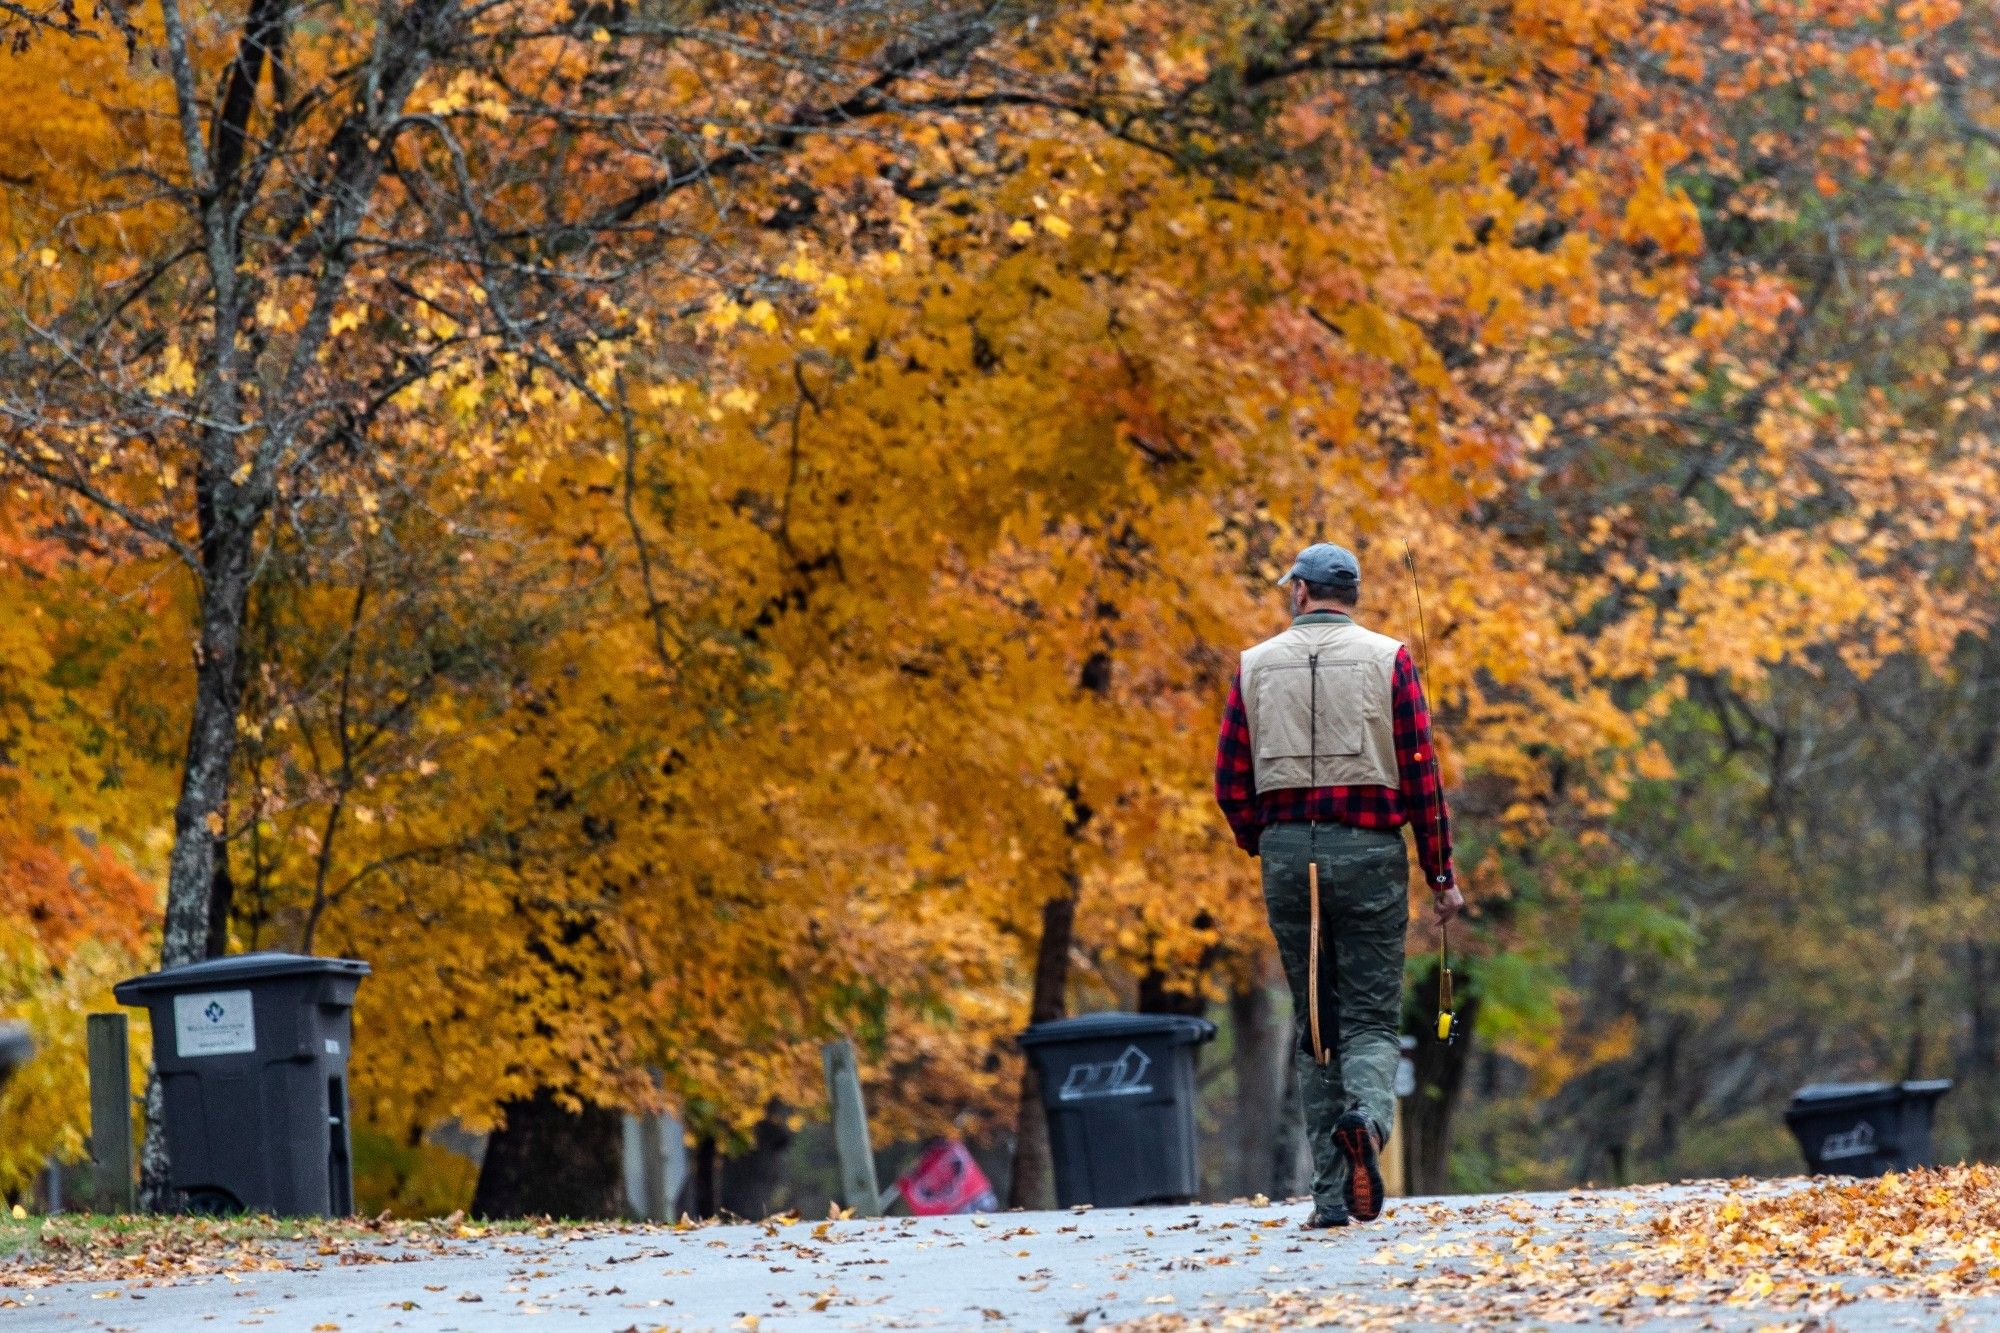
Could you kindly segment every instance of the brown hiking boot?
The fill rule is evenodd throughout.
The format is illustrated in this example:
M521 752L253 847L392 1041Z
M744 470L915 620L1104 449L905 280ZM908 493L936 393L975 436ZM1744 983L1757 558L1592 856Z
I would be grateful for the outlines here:
M1335 1143L1347 1159L1349 1168L1345 1189L1345 1201L1351 1218L1363 1222L1375 1220L1382 1211L1385 1190L1379 1163L1379 1145L1373 1124L1362 1111L1350 1110L1337 1119L1333 1132Z

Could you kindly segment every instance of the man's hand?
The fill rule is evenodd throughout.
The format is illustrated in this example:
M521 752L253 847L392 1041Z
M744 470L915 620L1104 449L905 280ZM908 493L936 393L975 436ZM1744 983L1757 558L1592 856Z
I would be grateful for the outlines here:
M1454 883L1444 891L1434 894L1433 905L1437 920L1440 925L1446 924L1461 912L1466 904L1460 889Z

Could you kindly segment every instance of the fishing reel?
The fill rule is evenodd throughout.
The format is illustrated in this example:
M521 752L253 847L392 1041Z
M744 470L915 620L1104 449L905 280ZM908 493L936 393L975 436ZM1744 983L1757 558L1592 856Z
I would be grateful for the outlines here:
M1447 942L1448 938L1448 923L1440 923L1438 1009L1436 1029L1437 1041L1448 1045L1455 1042L1456 1032L1452 977L1448 964Z

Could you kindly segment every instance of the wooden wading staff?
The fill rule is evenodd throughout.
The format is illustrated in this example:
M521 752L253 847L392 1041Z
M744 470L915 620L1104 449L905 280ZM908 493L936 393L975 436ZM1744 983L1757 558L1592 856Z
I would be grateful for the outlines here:
M1310 1035L1315 1062L1323 1066L1329 1062L1329 1054L1322 1038L1320 1018L1320 959L1322 947L1320 898L1316 840L1316 820L1309 825L1309 890L1311 942L1309 952L1309 1015ZM1310 726L1311 748L1308 787L1317 786L1317 652L1309 656L1311 716Z
M1315 847L1309 863L1309 885L1311 946L1309 954L1309 1010L1310 1032L1315 1060L1322 1065L1328 1064L1329 1056L1321 1037L1319 968L1321 951L1321 917L1318 868Z

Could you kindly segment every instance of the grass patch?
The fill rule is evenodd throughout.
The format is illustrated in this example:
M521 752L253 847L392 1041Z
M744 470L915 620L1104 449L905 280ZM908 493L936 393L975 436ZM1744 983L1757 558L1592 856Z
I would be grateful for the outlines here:
M153 1245L225 1245L243 1242L334 1238L360 1240L369 1237L368 1225L357 1220L283 1219L258 1215L218 1218L160 1215L127 1215L63 1213L52 1215L31 1215L22 1220L0 1213L0 1258L23 1258L48 1250L98 1250L108 1253L131 1253Z
M529 1219L469 1224L461 1213L438 1219L349 1218L345 1219L152 1215L63 1214L17 1218L0 1213L0 1289L42 1286L57 1282L165 1279L205 1272L294 1269L381 1261L399 1251L454 1252L489 1237L523 1235L570 1237L632 1228L623 1224Z

